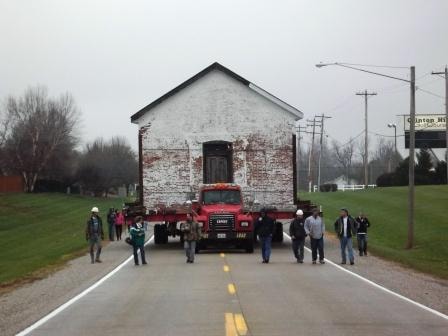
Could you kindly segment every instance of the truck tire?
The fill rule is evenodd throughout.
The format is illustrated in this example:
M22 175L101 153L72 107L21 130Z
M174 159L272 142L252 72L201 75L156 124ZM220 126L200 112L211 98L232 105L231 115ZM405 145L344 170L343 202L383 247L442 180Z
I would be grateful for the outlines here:
M168 242L168 238L169 234L167 224L162 224L161 227L161 234L162 244L167 244Z
M275 242L283 242L283 224L280 222L275 222L275 228L273 237L272 241Z
M161 244L166 244L168 241L168 232L166 224L155 224L154 227L154 243L158 245Z
M248 239L245 244L245 249L246 253L253 253L254 251L254 243L253 239Z
M154 227L154 243L157 244L162 244L161 228L161 224L155 224Z

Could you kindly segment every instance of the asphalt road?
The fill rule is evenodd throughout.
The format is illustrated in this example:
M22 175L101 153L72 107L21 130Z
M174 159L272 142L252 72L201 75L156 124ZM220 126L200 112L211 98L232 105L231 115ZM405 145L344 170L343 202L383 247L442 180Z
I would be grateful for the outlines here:
M199 254L195 264L186 264L183 254L177 243L166 246L148 246L150 265L135 267L131 261L114 275L91 292L33 331L29 335L149 335L153 336L184 335L228 336L243 335L364 335L447 335L448 321L443 318L372 286L330 264L322 265L311 265L310 256L306 251L305 265L294 263L290 249L290 242L274 248L271 264L260 263L259 249L253 254L238 253L227 251L223 253L209 252Z

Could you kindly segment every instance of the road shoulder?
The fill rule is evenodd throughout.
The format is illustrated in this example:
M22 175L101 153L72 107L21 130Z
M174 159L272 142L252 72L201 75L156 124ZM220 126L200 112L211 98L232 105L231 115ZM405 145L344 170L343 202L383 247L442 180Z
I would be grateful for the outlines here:
M111 242L104 247L102 253L102 263L91 264L89 254L69 261L66 266L43 279L37 280L31 283L25 284L12 291L4 293L0 296L0 335L12 335L24 329L39 319L52 311L96 282L111 271L118 265L128 258L132 253L131 247L123 241ZM152 235L148 232L147 237Z

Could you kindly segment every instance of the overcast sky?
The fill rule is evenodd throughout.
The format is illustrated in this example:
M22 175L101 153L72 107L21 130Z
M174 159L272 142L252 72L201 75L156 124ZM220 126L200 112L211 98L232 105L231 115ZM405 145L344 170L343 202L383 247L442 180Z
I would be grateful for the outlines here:
M391 136L393 132L386 123L399 121L395 115L409 113L409 89L406 83L369 75L335 66L319 69L313 66L321 61L400 66L416 65L418 86L441 97L417 91L417 113L444 113L444 82L442 78L430 75L431 70L441 70L448 62L447 21L448 1L377 0L373 1L288 1L238 0L120 1L0 0L0 97L20 94L30 85L44 84L52 95L67 91L73 94L82 113L83 141L120 134L128 138L133 147L137 149L137 126L130 123L130 115L215 61L220 63L304 112L307 119L322 113L332 116L326 127L329 136L343 142L363 131L363 99L354 93L362 89L374 90L379 94L370 100L370 131ZM408 78L410 69L370 68L375 71ZM404 133L400 122L399 134ZM373 133L372 140L378 139Z

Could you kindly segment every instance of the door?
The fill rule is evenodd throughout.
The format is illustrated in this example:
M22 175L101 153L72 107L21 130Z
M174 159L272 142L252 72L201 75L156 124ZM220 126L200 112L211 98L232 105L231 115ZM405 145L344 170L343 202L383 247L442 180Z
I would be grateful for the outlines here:
M231 143L223 142L211 142L203 144L204 156L204 183L229 183L233 182L232 165L232 148Z

